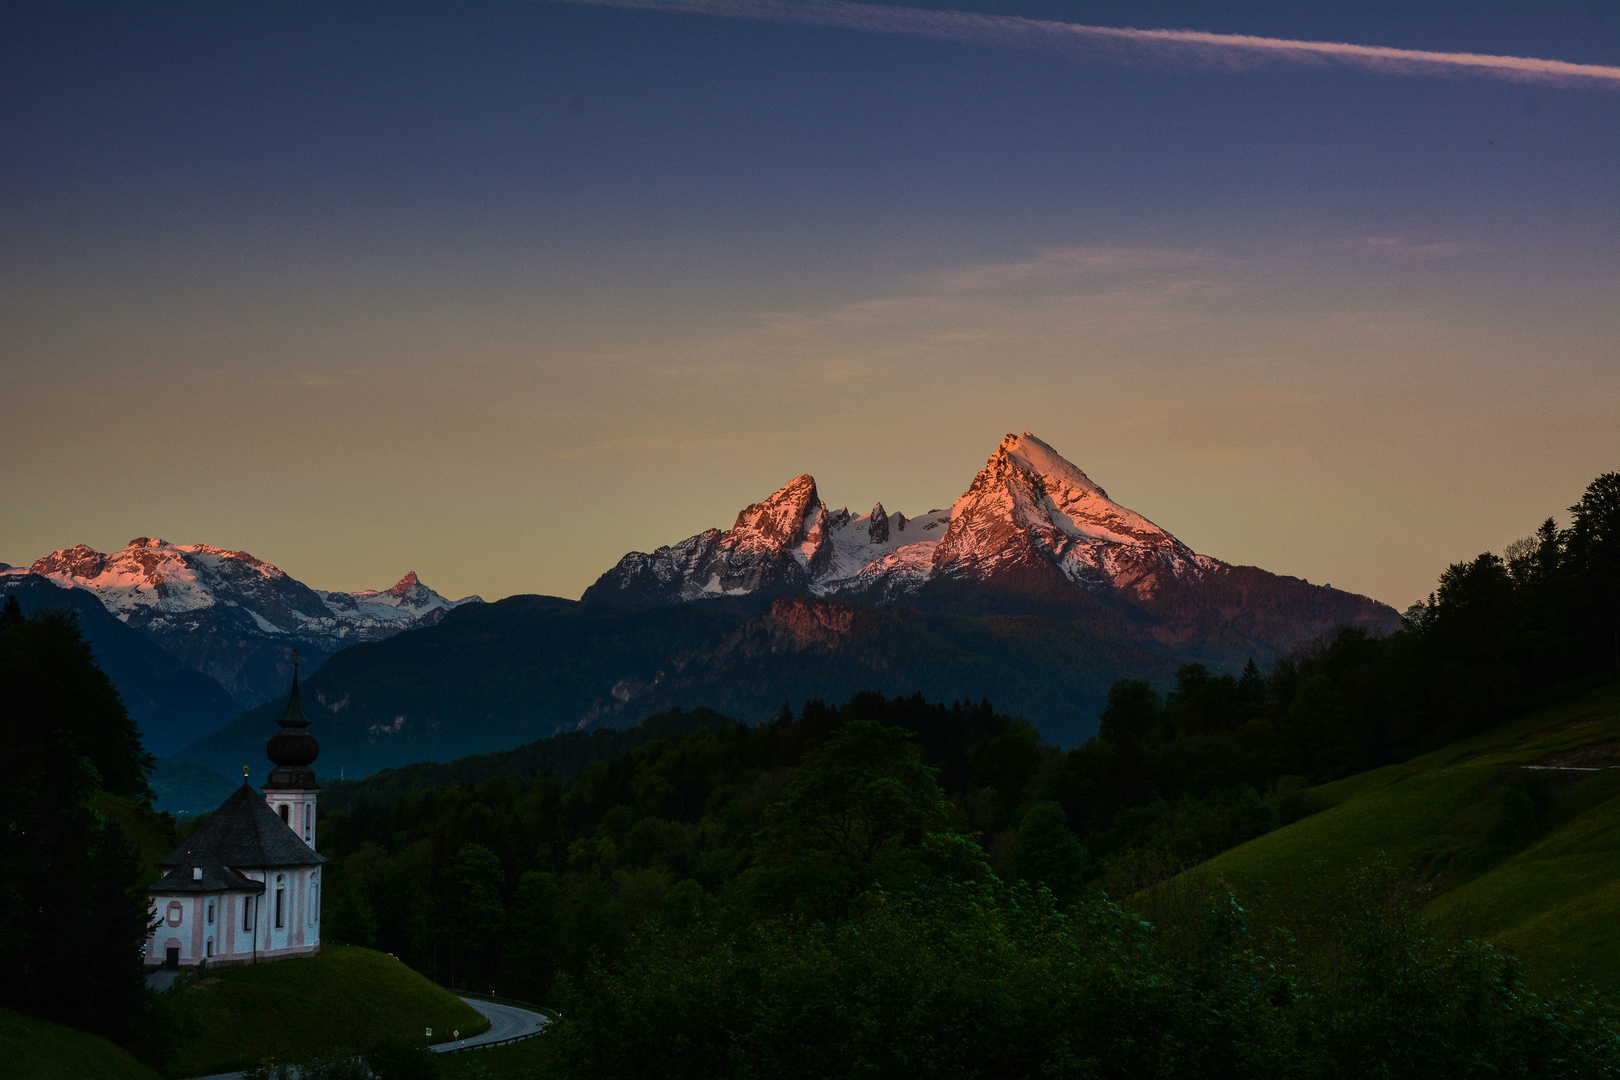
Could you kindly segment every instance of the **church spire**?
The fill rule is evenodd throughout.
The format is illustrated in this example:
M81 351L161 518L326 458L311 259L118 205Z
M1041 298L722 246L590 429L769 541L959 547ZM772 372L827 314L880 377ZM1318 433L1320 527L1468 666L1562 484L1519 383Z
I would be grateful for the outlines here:
M315 845L315 824L318 784L311 766L319 754L319 744L308 731L311 721L303 710L300 698L298 674L299 656L294 652L294 669L291 689L284 709L278 721L279 731L268 740L265 752L274 766L264 787L265 800L287 826L313 849Z
M267 757L274 764L266 788L317 788L313 771L309 768L318 757L319 747L317 740L305 730L312 724L301 706L298 675L299 656L295 651L293 679L287 703L277 723L280 730L269 739L266 748Z

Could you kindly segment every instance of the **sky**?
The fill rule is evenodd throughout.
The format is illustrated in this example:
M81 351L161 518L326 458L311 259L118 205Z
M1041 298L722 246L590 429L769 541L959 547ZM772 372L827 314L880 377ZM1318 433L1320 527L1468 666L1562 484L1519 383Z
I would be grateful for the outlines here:
M1409 605L1428 593L1444 566L1527 535L1620 458L1620 4L955 3L951 4L536 3L0 6L0 560L18 565L78 542L113 551L140 535L247 550L320 589L384 588L410 569L445 595L578 594L622 555L730 524L738 510L807 471L830 506L920 513L958 498L1006 432L1033 431L1125 503L1204 553Z

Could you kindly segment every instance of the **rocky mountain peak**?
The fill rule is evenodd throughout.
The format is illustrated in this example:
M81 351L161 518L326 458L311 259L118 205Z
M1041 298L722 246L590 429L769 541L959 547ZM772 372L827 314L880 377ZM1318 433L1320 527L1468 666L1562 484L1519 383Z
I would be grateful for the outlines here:
M67 576L85 578L94 578L100 575L106 567L108 557L87 545L81 544L71 548L58 550L35 561L29 568L30 572L48 577Z
M395 596L403 597L420 584L419 580L414 570L411 570L388 591Z
M1050 553L1060 555L1077 542L1159 550L1191 558L1194 553L1176 538L1141 515L1112 501L1103 489L1038 437L1026 431L1022 436L1007 435L953 509L951 528L934 556L937 566L961 559L979 559L1002 550L1019 534Z
M912 597L936 577L988 580L1011 572L1026 580L1066 581L1089 591L1119 589L1146 598L1169 576L1199 573L1218 564L1200 556L1146 518L1112 501L1104 489L1040 438L1027 432L1006 435L953 508L910 519L877 503L870 514L852 518L846 509L829 513L810 474L801 475L764 500L744 508L730 531L713 530L648 554L632 552L588 590L587 597L670 603L718 595L802 593L885 602Z
M873 544L886 544L890 537L890 523L889 518L881 502L875 504L870 516L870 521L868 527L868 536Z
M765 500L748 506L739 513L733 528L724 535L729 547L741 550L756 549L772 552L786 551L806 541L812 531L824 525L825 509L819 498L814 477L805 474L795 478Z

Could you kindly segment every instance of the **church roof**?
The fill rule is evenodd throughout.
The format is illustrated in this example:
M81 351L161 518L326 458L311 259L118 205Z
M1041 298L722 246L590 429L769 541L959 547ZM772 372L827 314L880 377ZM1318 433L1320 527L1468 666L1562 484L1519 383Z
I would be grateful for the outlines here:
M270 868L318 865L327 861L315 852L271 809L251 786L244 783L207 819L167 857L155 865L164 868L203 866L207 867Z
M165 874L160 880L149 887L147 891L154 894L235 892L262 892L266 889L264 883L250 879L226 866L205 864L200 865L201 876L194 873L194 867L187 865L179 866Z

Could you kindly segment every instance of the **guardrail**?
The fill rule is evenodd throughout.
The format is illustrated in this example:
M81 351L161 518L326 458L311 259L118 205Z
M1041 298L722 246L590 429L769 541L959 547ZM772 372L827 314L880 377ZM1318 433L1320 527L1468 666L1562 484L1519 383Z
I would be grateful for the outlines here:
M448 989L457 996L513 1006L543 1015L553 1022L561 1020L561 1014L549 1007L530 1002L513 999L490 993L485 993L452 987ZM490 1042L482 1042L468 1046L459 1046L437 1050L440 1053L452 1053L491 1048L527 1040L544 1033L543 1028L538 1030Z

